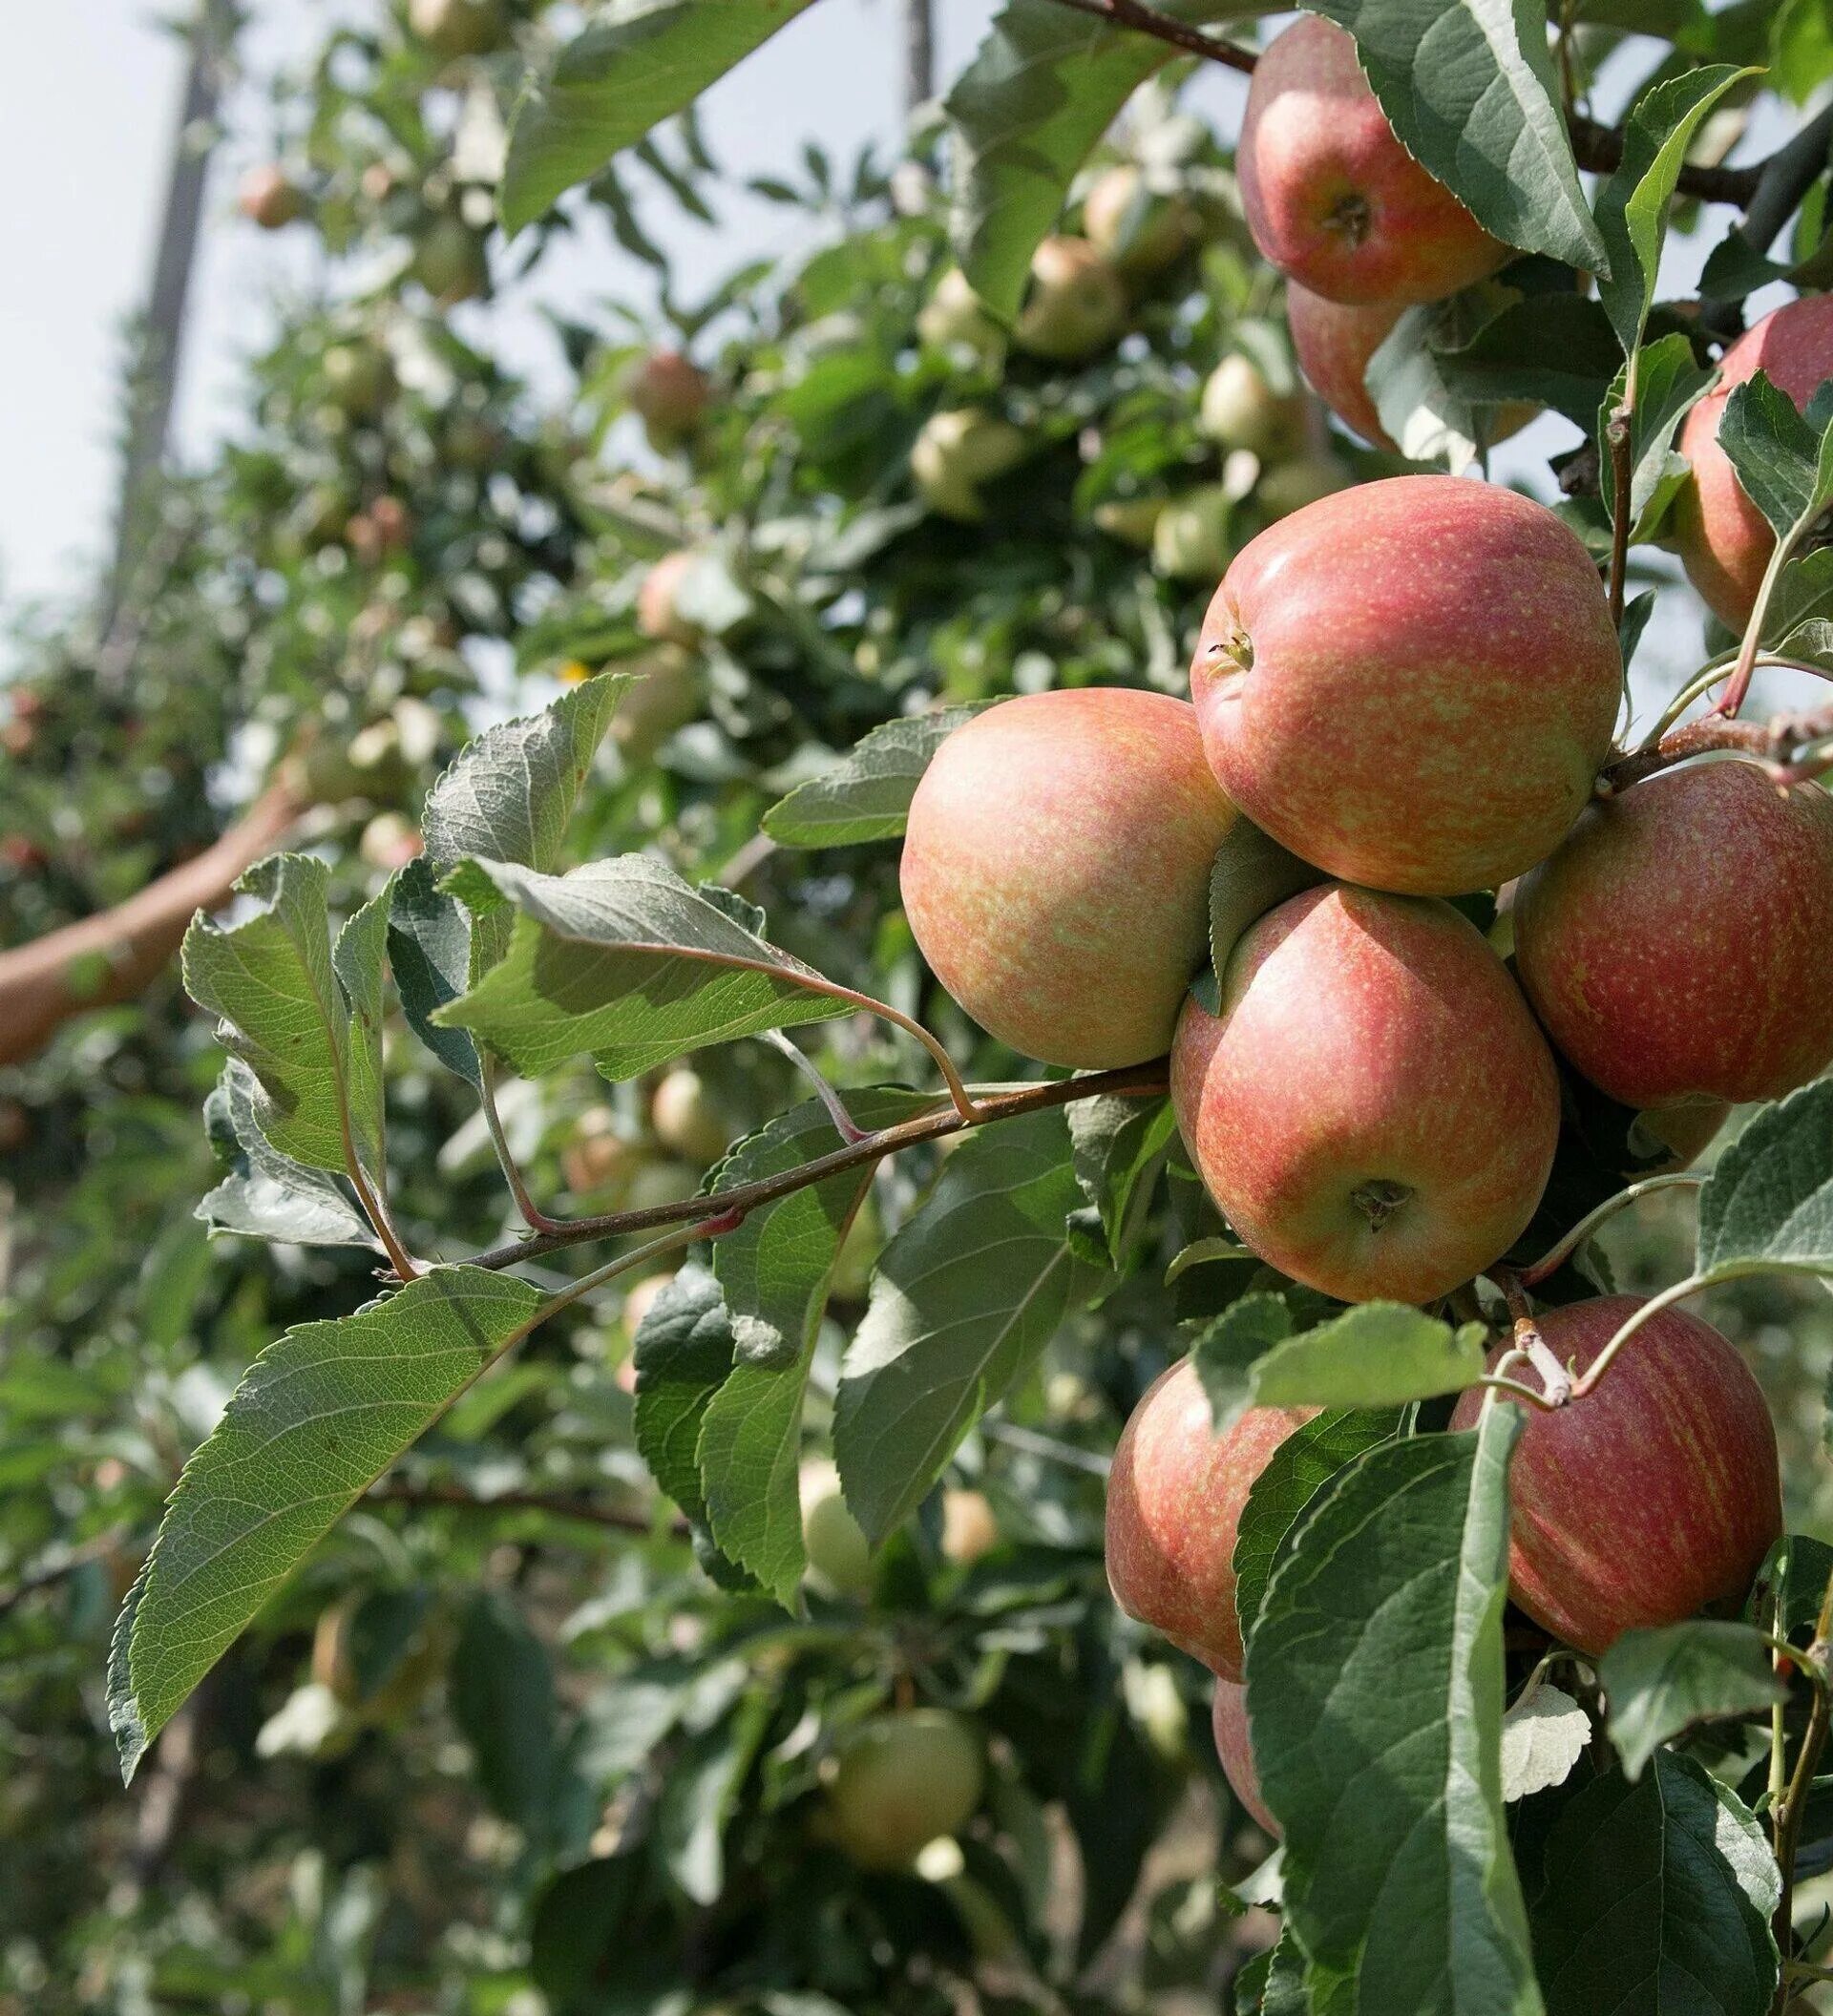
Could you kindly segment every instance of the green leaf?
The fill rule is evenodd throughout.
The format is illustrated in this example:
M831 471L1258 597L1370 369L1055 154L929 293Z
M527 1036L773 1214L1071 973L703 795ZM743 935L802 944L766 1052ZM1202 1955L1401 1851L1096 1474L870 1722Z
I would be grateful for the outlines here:
M717 1903L726 1883L725 1832L737 1807L740 1791L768 1729L774 1703L769 1692L759 1687L742 1700L735 1713L697 1734L671 1763L662 1789L656 1816L657 1844L667 1870L688 1898L704 1908Z
M229 1154L229 1172L198 1205L195 1215L214 1230L299 1245L359 1245L380 1249L374 1231L333 1175L294 1162L271 1146L255 1118L260 1088L251 1069L239 1059L231 1059L205 1106L205 1120L214 1144Z
M874 728L832 767L795 788L763 815L763 830L781 846L802 849L860 844L898 837L903 833L912 797L937 749L951 732L983 710L986 704L943 708L928 714L892 720Z
M164 1515L152 1551L117 1624L110 1664L110 1716L127 1778L153 1738L209 1669L340 1516L494 1359L536 1326L547 1306L540 1292L522 1280L468 1267L437 1268L343 1319L306 1324L286 1332L256 1358L212 1434L188 1461Z
M1483 1325L1471 1322L1457 1329L1404 1304L1373 1302L1355 1307L1318 1327L1275 1345L1254 1367L1254 1400L1258 1405L1388 1406L1464 1390L1485 1376L1486 1334Z
M1796 556L1785 564L1773 590L1762 627L1762 642L1773 647L1804 623L1833 617L1833 548L1823 548Z
M1637 390L1631 417L1631 543L1642 543L1658 536L1669 508L1686 480L1690 466L1672 445L1680 421L1713 383L1716 374L1696 365L1688 339L1675 332L1642 349L1637 362ZM1601 499L1607 512L1614 512L1614 469L1607 432L1612 416L1621 408L1628 383L1628 365L1617 374L1599 408L1596 418Z
M467 1028L526 1076L537 1077L585 1054L613 1081L632 1078L706 1045L853 1014L862 998L763 940L659 861L633 853L590 863L562 876L544 875L504 861L473 859L460 866L448 884L474 913L504 899L517 910L508 952L464 997L435 1012L437 1025Z
M1618 345L1601 303L1588 296L1565 292L1530 295L1508 305L1460 347L1440 353L1437 375L1450 391L1471 404L1524 400L1545 405L1589 432L1619 363Z
M1753 1713L1785 1698L1786 1690L1771 1669L1771 1655L1760 1633L1742 1623L1696 1620L1677 1625L1626 1631L1604 1654L1598 1666L1598 1678L1608 1700L1608 1728L1629 1780L1636 1781L1656 1751L1699 1722Z
M1745 1621L1787 1638L1815 1627L1833 1570L1833 1545L1805 1535L1787 1534L1776 1544L1756 1581L1746 1604Z
M634 1431L637 1448L663 1492L693 1522L704 1524L706 1515L696 1455L706 1405L733 1369L734 1348L731 1328L717 1282L706 1269L689 1264L662 1290L643 1317L633 1344L636 1382Z
M1501 1740L1501 1774L1504 1800L1511 1803L1560 1784L1568 1778L1591 1741L1591 1724L1587 1711L1559 1688L1542 1682L1507 1711L1503 1721Z
M383 1029L385 1018L386 946L391 890L386 887L351 915L338 934L332 949L332 969L343 992L348 1015L346 1059L348 1111L363 1166L374 1171L385 1166Z
M1283 1882L1286 1917L1315 1967L1345 1977L1343 2001L1357 2008L1432 2016L1481 2009L1488 2016L1536 2016L1542 2005L1528 1958L1526 1916L1506 1838L1499 1763L1508 1520L1506 1468L1520 1422L1515 1409L1489 1406L1472 1433L1425 1436L1371 1450L1318 1493L1270 1583L1247 1662L1248 1699L1265 1798L1284 1827Z
M407 1022L441 1063L482 1092L482 1064L474 1042L465 1031L439 1027L432 1019L434 1012L463 995L470 983L473 936L469 916L457 902L435 887L435 870L423 852L395 876L389 924L389 957Z
M1669 208L1689 146L1710 108L1737 81L1755 73L1714 65L1655 81L1639 95L1624 126L1623 158L1597 193L1596 227L1609 252L1609 275L1599 280L1598 291L1627 359L1638 350L1656 285Z
M1822 444L1818 432L1785 394L1760 370L1730 390L1720 420L1718 441L1733 464L1741 486L1780 537L1788 538L1798 527L1816 518L1828 501L1819 468Z
M1690 1758L1663 1751L1637 1783L1613 1774L1597 1778L1569 1799L1543 1842L1541 1880L1529 1884L1535 1962L1546 1989L1549 2016L1594 2016L1606 2008L1623 2016L1666 2016L1676 2010L1713 2011L1713 2016L1766 2016L1778 1976L1778 1958L1768 1921L1780 1894L1775 1862L1760 1829L1739 1801Z
M1190 1355L1208 1398L1213 1422L1220 1429L1248 1405L1255 1365L1270 1350L1292 1335L1294 1316L1284 1297L1276 1292L1258 1290L1239 1296L1207 1323L1192 1343Z
M1766 1268L1833 1273L1833 1081L1822 1080L1759 1111L1716 1163L1699 1197L1696 1276L1705 1281Z
M538 1839L549 1830L559 1760L554 1674L547 1651L517 1607L500 1592L481 1591L466 1606L451 1666L450 1689L453 1718L473 1752L478 1787L491 1809Z
M182 958L185 987L199 1004L222 1018L221 1041L249 1066L260 1085L254 1107L256 1122L272 1145L292 1161L322 1170L346 1170L350 1119L346 1103L349 1010L332 967L327 902L328 872L322 861L283 853L259 862L236 886L262 906L253 916L224 927L200 912L185 935Z
M567 188L588 179L662 120L686 109L696 96L804 10L810 0L723 0L711 7L699 0L611 0L588 28L561 51L551 72L524 99L516 116L499 200L504 228L513 235L541 215Z
M1200 977L1196 991L1211 1014L1219 1012L1219 983L1236 943L1249 928L1279 904L1326 879L1322 872L1288 851L1244 816L1237 817L1224 837L1211 867L1209 889L1209 930L1210 972Z
M1253 1484L1239 1522L1232 1563L1236 1584L1236 1606L1245 1638L1250 1642L1278 1549L1317 1493L1357 1458L1395 1437L1401 1420L1398 1411L1337 1409L1318 1415L1284 1438Z
M1104 1244L1096 1263L1122 1268L1133 1258L1150 1223L1150 1208L1157 1177L1177 1129L1169 1101L1104 1097L1079 1102L1067 1109L1073 1168L1079 1186L1099 1219Z
M1364 378L1383 429L1404 456L1412 460L1443 462L1451 473L1460 473L1475 462L1484 433L1472 404L1444 368L1446 351L1457 354L1452 342L1435 342L1444 323L1443 304L1407 307L1369 359Z
M833 1445L848 1503L871 1538L880 1540L916 1508L973 1422L1028 1369L1071 1309L1086 1298L1101 1278L1071 1248L1064 1221L1080 1201L1063 1111L1047 1109L973 1134L950 1156L931 1194L884 1248L865 1316L845 1356L835 1404Z
M1399 137L1424 166L1458 196L1490 232L1509 243L1604 275L1611 260L1584 198L1565 124L1547 35L1547 12L1537 0L1312 0L1312 9L1353 33L1367 79Z

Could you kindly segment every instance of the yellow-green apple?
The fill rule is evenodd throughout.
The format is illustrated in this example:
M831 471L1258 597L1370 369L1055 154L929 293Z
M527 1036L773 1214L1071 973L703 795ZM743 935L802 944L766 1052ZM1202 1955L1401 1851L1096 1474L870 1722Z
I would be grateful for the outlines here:
M680 612L678 600L682 587L697 562L697 554L683 548L661 556L648 570L639 589L636 603L637 627L642 634L655 640L691 650L704 640L700 625Z
M1166 500L1154 515L1151 538L1152 564L1156 572L1169 579L1209 582L1227 567L1235 548L1229 535L1236 496L1225 483L1199 486Z
M903 1868L932 1840L956 1833L979 1807L984 1783L984 1752L980 1735L966 1718L943 1709L920 1708L877 1714L848 1733L838 1747L835 1768L828 1787L828 1819L833 1837L853 1860L870 1869Z
M279 164L269 163L254 168L244 178L238 194L238 205L243 216L264 230L279 230L306 216L309 207L306 195Z
M1157 524L1171 500L1161 494L1115 497L1105 500L1093 508L1092 518L1097 527L1110 536L1129 546L1149 550L1153 544Z
M835 1595L857 1595L869 1590L875 1576L871 1543L845 1502L836 1466L832 1461L813 1460L800 1467L799 1489L804 1544L810 1570L817 1585Z
M1347 489L1353 480L1349 472L1333 454L1310 452L1275 465L1261 475L1253 495L1264 517L1270 521L1286 517L1329 495Z
M353 419L370 416L387 399L394 385L392 366L387 350L369 339L352 339L327 346L322 361L322 373L327 394L335 410Z
M1226 449L1250 451L1264 460L1296 451L1303 438L1303 407L1296 397L1276 393L1258 366L1243 353L1235 352L1224 357L1206 379L1200 397L1197 422L1198 431Z
M1109 346L1119 335L1127 318L1127 295L1118 273L1085 239L1053 236L1043 241L1032 257L1030 288L1013 328L1013 339L1022 350L1056 362L1081 362Z
M1192 709L1168 696L1111 687L1057 690L1005 700L954 731L939 746L912 801L899 875L903 904L918 944L937 977L968 1015L1005 1044L1045 1062L1094 1069L1142 1062L1166 1052L1185 991L1205 952L1210 866L1236 814L1208 770Z
M1741 631L1748 620L1776 539L1767 519L1746 494L1717 437L1730 390L1760 370L1799 407L1804 408L1821 384L1833 377L1833 296L1823 294L1796 300L1766 315L1723 353L1717 386L1689 411L1678 444L1693 470L1675 503L1674 536L1691 582L1716 615L1731 629Z
M687 1066L678 1066L667 1071L656 1087L651 1102L650 1124L657 1140L665 1147L692 1162L710 1163L724 1154L733 1135L701 1075Z
M711 397L711 385L706 374L680 351L665 348L653 350L636 361L624 377L624 397L643 422L650 445L662 452L678 446L695 431L704 418Z
M1450 894L1493 887L1543 860L1584 809L1610 746L1622 686L1621 658L1604 587L1585 546L1549 509L1499 486L1440 474L1359 485L1306 506L1254 539L1233 560L1207 612L1190 681L1207 753L1224 788L1246 814L1290 850L1344 879L1405 893Z
M1595 1657L1629 1628L1675 1624L1702 1611L1734 1612L1781 1527L1777 1439L1763 1394L1744 1361L1719 1332L1686 1312L1671 1308L1654 1316L1626 1343L1592 1391L1553 1412L1527 1408L1510 1469L1510 1594L1520 1606L1563 1642ZM1639 1305L1637 1298L1612 1295L1543 1312L1536 1320L1556 1359L1582 1375ZM1460 1398L1451 1425L1472 1426L1484 1396L1474 1388Z
M1007 420L979 408L945 410L931 415L917 434L910 454L912 476L920 494L935 512L963 522L979 521L986 514L980 487L1008 472L1030 453L1031 443L1022 430Z
M1489 274L1513 255L1418 162L1396 136L1362 73L1352 37L1340 28L1309 13L1276 36L1258 59L1250 87L1236 158L1243 206L1255 245L1273 264L1312 290L1338 302L1419 304L1444 298Z
M1277 1840L1282 1831L1262 1798L1253 1750L1244 1686L1219 1677L1215 1684L1211 1721L1213 1739L1224 1775L1239 1803L1266 1834Z
M1122 162L1101 172L1090 185L1082 204L1084 230L1089 243L1123 275L1138 281L1151 280L1174 264L1202 236L1201 215L1189 198L1152 191L1139 166Z
M1639 1111L1629 1129L1628 1142L1632 1154L1639 1159L1639 1166L1623 1172L1628 1179L1685 1169L1696 1161L1719 1132L1733 1109L1729 1101L1704 1099Z
M1588 810L1567 841L1521 884L1514 909L1516 964L1523 983L1554 1043L1588 1080L1624 1104L1648 1108L1697 1101L1775 1099L1814 1077L1833 1059L1833 988L1827 981L1827 947L1833 940L1833 799L1813 783L1780 791L1755 764L1731 759L1656 772Z
M917 333L924 343L940 349L960 348L988 363L996 363L1004 351L1007 333L989 312L960 268L955 266L945 272L916 318Z
M1525 1230L1547 1186L1559 1128L1557 1067L1518 989L1483 935L1448 903L1396 897L1334 882L1292 897L1249 928L1226 961L1218 1017L1191 998L1179 1021L1171 1062L1172 1100L1182 1136L1214 1202L1239 1237L1279 1270L1341 1300L1433 1301L1492 1264Z
M1187 1357L1157 1377L1135 1407L1115 1448L1106 1494L1106 1563L1110 1588L1119 1606L1232 1682L1241 1680L1245 1646L1236 1607L1233 1556L1239 1522L1253 1485L1284 1439L1317 1414L1317 1408L1251 1408L1218 1430L1200 1376Z
M605 1105L589 1106L576 1122L560 1156L561 1175L572 1195L607 1201L622 1194L645 1158L642 1147L632 1139L613 1110Z
M415 244L411 269L414 278L439 306L449 307L483 295L489 284L489 267L482 236L457 217L446 216L434 219Z
M944 1558L957 1565L971 1566L998 1545L1001 1537L998 1520L986 1494L975 1488L954 1487L943 1492L940 1550Z
M433 52L446 56L462 56L485 53L501 45L507 27L502 0L409 0L409 23L411 32Z
M644 764L669 736L699 716L703 695L690 655L677 645L664 643L640 658L625 661L617 668L638 676L622 700L612 723L611 737L631 764ZM590 676L588 668L579 667L579 677Z

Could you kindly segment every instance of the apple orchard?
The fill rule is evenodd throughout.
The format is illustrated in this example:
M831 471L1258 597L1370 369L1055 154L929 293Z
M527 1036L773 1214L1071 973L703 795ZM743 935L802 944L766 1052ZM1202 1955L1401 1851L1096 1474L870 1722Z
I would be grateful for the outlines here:
M1296 17L1131 0L1010 0L895 160L752 184L820 229L792 273L759 261L688 306L644 220L717 198L696 102L824 31L808 0L619 0L590 18L496 0L411 0L276 89L277 151L242 183L242 230L319 233L330 262L392 247L391 280L298 311L255 370L250 438L173 485L123 687L117 636L45 635L10 698L0 1136L25 1210L14 1381L46 1424L48 1517L12 1514L0 1629L35 1633L32 1715L56 1719L86 1831L120 1824L97 1754L192 1816L106 1907L32 1895L0 2010L68 1962L207 2006L806 2012L1227 2007L1262 2016L1785 2011L1833 1984L1833 1564L1820 1403L1833 1235L1833 41L1821 5L1331 0ZM552 312L570 399L546 414L489 351L487 308L592 219L656 272L658 304ZM359 2002L310 2001L273 1957L327 1937L340 1898ZM469 1816L436 1839L451 1885L401 1874L431 1785ZM130 748L175 785L154 833L108 795ZM99 808L59 884L55 808L74 765ZM239 818L214 818L202 768L265 775ZM75 1607L84 1573L118 1602L96 1709L100 1625ZM28 1761L14 1801L27 1835L64 1795ZM293 1872L262 1908L238 1902L236 1863Z

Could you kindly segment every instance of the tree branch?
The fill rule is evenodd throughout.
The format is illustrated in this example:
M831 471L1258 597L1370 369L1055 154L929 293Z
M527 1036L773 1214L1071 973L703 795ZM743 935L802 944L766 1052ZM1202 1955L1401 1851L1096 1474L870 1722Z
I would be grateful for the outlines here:
M1115 26L1134 30L1188 52L1249 74L1254 71L1257 54L1211 36L1135 0L1056 0L1058 4L1087 14Z
M450 1482L391 1482L373 1487L359 1502L371 1505L386 1504L415 1508L437 1508L477 1512L536 1512L622 1532L646 1535L655 1531L655 1519L647 1513L606 1506L575 1495L553 1495L528 1490L510 1490L480 1496ZM678 1519L672 1522L672 1530L686 1531L686 1521Z
M1100 1097L1158 1097L1168 1091L1167 1061L1161 1058L1140 1065L980 1095L975 1099L971 1118L943 1098L938 1110L875 1132L792 1169L710 1195L563 1223L556 1228L474 1256L468 1264L496 1270L573 1246L691 1221L739 1219L753 1209L849 1169L874 1163L905 1147L943 1139L970 1127Z

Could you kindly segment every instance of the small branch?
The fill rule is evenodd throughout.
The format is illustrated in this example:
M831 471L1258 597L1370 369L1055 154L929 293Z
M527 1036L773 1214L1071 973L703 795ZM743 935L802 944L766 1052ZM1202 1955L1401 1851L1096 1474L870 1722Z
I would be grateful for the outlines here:
M1753 200L1773 158L1740 168L1685 163L1679 172L1677 193L1704 201L1743 208ZM1576 165L1589 172L1610 174L1623 161L1624 136L1620 129L1607 127L1581 115L1574 115L1569 124Z
M1624 398L1608 422L1606 435L1610 451L1612 484L1612 542L1609 580L1609 607L1613 626L1621 626L1625 605L1628 556L1633 515L1632 420L1635 394L1635 359L1631 359Z
M1764 572L1731 677L1724 693L1710 712L1731 719L1736 717L1749 690L1773 592L1782 571L1808 525L1799 523L1787 536L1779 536Z
M810 1058L780 1030L766 1031L766 1040L787 1058L811 1083L842 1140L849 1144L855 1144L868 1138L867 1134L853 1122L839 1094Z
M403 1283L418 1278L420 1270L400 1238L381 1195L370 1187L349 1140L348 1124L346 1133L348 1156L347 1173L362 1208L384 1249L394 1275Z
M1573 1385L1572 1396L1580 1399L1596 1388L1619 1351L1643 1325L1666 1309L1701 1291L1709 1284L1699 1276L1691 1275L1648 1300L1631 1314L1604 1349Z
M980 1432L986 1438L1022 1452L1105 1479L1111 1473L1111 1459L1016 1424L982 1420Z
M1258 59L1254 52L1243 50L1203 32L1135 0L1056 0L1058 4L1119 27L1136 31L1190 53L1251 74Z
M519 1168L510 1149L502 1124L495 1094L495 1070L492 1060L486 1055L483 1060L480 1098L483 1113L498 1163L519 1214L533 1231L543 1232L555 1230L561 1222L547 1215L533 1201Z
M627 1533L646 1535L655 1530L655 1520L647 1514L604 1506L585 1498L516 1489L478 1496L455 1484L434 1482L417 1483L395 1482L378 1485L358 1502L364 1505L388 1504L417 1508L432 1507L484 1513L510 1512L537 1512ZM685 1531L685 1521L673 1522L674 1529Z
M5 1617L21 1603L32 1595L57 1586L86 1566L105 1557L125 1541L129 1529L122 1527L104 1532L72 1549L55 1562L22 1572L14 1582L0 1588L0 1620Z
M1816 115L1793 137L1756 168L1757 181L1747 206L1742 234L1758 252L1765 252L1826 167L1833 143L1833 108L1832 104Z
M1704 1182L1703 1174L1693 1171L1678 1171L1653 1176L1630 1186L1592 1208L1537 1262L1520 1271L1517 1277L1522 1288L1532 1288L1555 1272L1604 1222L1620 1210L1651 1192L1676 1186L1696 1186Z
M1812 1696L1809 1718L1783 1802L1775 1821L1777 1857L1781 1881L1780 1896L1771 1923L1779 1950L1785 1964L1791 1959L1794 1869L1806 1805L1829 1731L1829 1704L1825 1686L1817 1686ZM1817 1622L1816 1635L1806 1656L1824 1670L1833 1631L1833 1578L1829 1578ZM1773 2005L1775 2012L1785 2012L1794 1993L1785 1970Z
M702 1197L564 1223L557 1231L537 1235L474 1256L469 1265L500 1270L565 1248L706 1217L709 1204L718 1203L727 1214L739 1216L837 1173L876 1161L908 1146L940 1140L973 1126L1058 1107L1095 1097L1161 1097L1168 1089L1166 1060L1160 1059L1138 1066L1043 1082L1009 1091L982 1093L971 1105L971 1117L949 1107L886 1128L791 1169L720 1192L716 1198Z
M1490 1274L1502 1290L1512 1320L1514 1349L1524 1354L1542 1380L1544 1400L1549 1409L1562 1408L1571 1396L1572 1381L1570 1372L1561 1363L1545 1341L1520 1276L1511 1269L1497 1266Z

